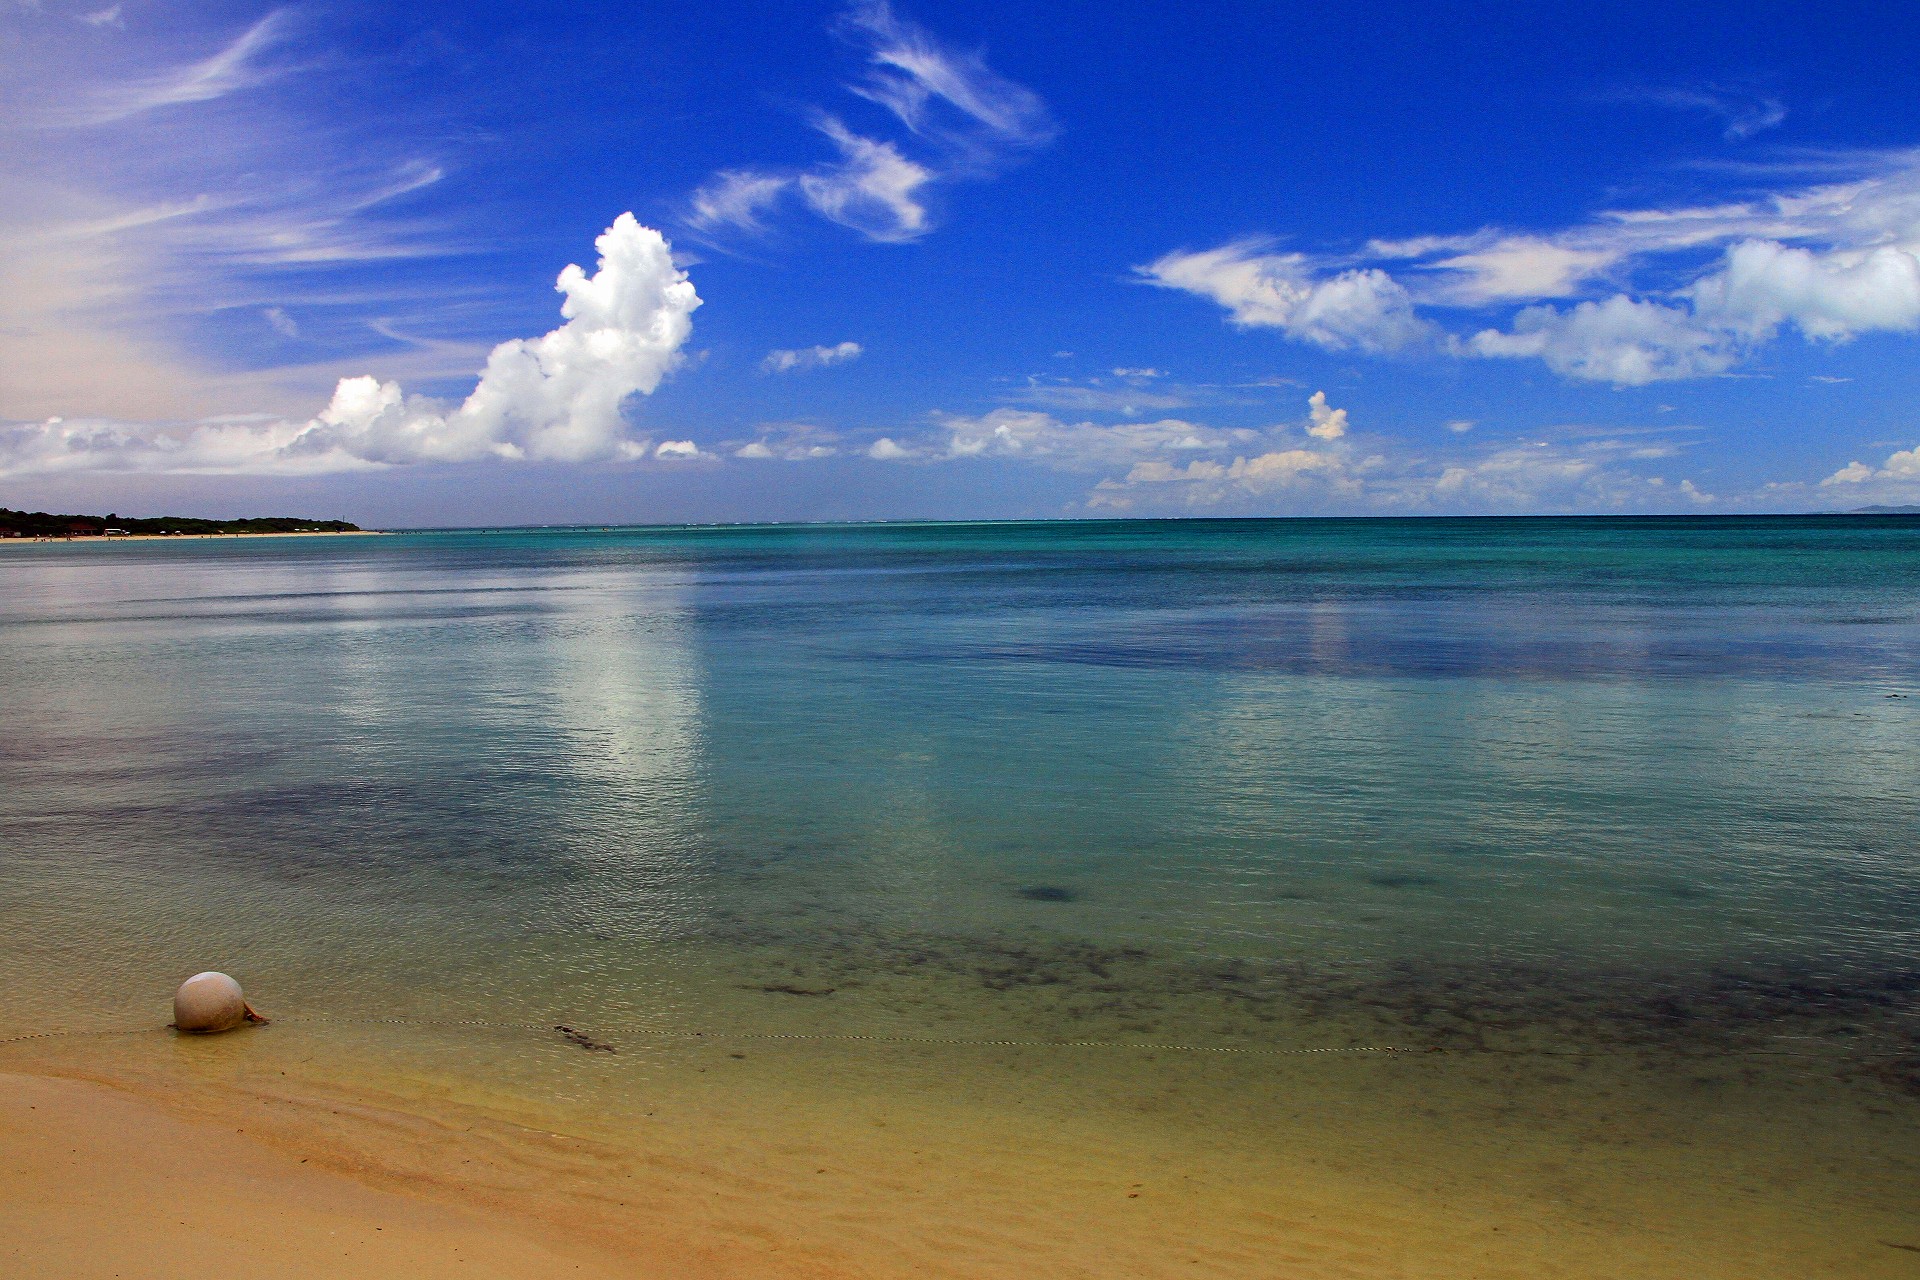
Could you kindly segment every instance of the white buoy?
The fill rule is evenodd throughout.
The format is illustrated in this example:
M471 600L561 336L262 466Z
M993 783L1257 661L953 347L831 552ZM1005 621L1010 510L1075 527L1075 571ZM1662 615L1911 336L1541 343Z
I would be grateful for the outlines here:
M240 985L228 975L213 970L194 975L181 984L174 997L174 1026L180 1031L194 1033L216 1033L233 1029L249 1021L265 1022L246 1002Z

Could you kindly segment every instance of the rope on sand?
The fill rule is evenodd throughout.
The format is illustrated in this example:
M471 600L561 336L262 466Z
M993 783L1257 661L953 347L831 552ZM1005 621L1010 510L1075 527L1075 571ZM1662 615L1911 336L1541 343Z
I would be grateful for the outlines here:
M130 1036L148 1034L158 1029L150 1026L139 1027L66 1029L28 1033L0 1037L0 1045L47 1039L93 1036Z

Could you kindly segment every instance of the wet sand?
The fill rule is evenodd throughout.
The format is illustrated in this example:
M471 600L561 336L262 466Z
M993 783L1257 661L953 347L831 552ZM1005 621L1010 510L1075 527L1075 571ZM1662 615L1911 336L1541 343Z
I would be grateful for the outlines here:
M1789 1081L1716 1087L1693 1077L1650 1083L1601 1064L1552 1074L1452 1053L1405 1058L1091 1056L987 1046L969 1052L720 1039L592 1051L548 1031L293 1024L205 1039L148 1031L4 1045L4 1139L7 1156L0 1203L17 1275L168 1275L143 1260L177 1258L183 1275L301 1274L623 1275L768 1280L835 1277L1502 1277L1669 1277L1688 1280L1920 1275L1909 1200L1914 1171L1885 1145L1912 1118L1881 1090L1814 1117ZM1788 1122L1772 1141L1754 1142L1770 1110Z

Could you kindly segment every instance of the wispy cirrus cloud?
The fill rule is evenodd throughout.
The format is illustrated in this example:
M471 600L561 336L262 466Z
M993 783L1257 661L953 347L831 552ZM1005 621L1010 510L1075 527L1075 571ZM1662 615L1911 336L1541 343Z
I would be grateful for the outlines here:
M284 71L269 61L270 56L285 45L293 30L291 11L283 9L268 13L208 58L156 74L93 86L78 96L75 106L43 116L43 122L73 125L103 125L167 107L212 101L259 86ZM120 11L117 7L82 17L84 22L95 27L119 25Z
M758 233L765 229L763 215L777 206L785 197L793 182L791 176L770 174L747 170L722 170L691 196L688 221L697 227L708 229L730 226L743 231Z
M1874 332L1920 333L1920 150L1824 158L1822 168L1846 170L1843 180L1767 191L1736 202L1614 211L1562 230L1514 232L1497 229L1369 243L1347 257L1278 250L1270 241L1238 241L1214 249L1176 251L1136 270L1143 281L1210 299L1239 327L1275 329L1292 340L1330 350L1495 359L1538 359L1563 378L1629 385L1724 374L1787 332L1828 345ZM1504 321L1472 325L1473 313L1504 311ZM1641 277L1661 283L1634 288Z
M799 175L794 181L807 205L820 216L880 242L903 242L918 238L930 228L928 212L923 202L923 189L934 180L934 171L901 155L894 143L858 136L833 117L822 117L816 126L842 152L840 163L820 166Z
M1003 398L1009 402L1056 411L1090 413L1116 413L1131 419L1147 413L1186 408L1194 402L1191 396L1179 390L1153 390L1142 380L1123 380L1120 385L1109 384L1103 379L1091 384L1033 378L1019 389L1005 393Z
M314 56L302 46L312 33L291 11L280 8L239 29L210 27L193 11L164 26L72 21L49 12L15 15L0 59L0 301L0 414L16 418L84 414L125 419L180 419L228 409L241 382L255 393L248 408L292 411L332 380L315 371L328 352L316 335L335 331L325 323L267 337L237 360L238 332L228 326L218 347L195 342L194 331L227 313L340 313L338 278L369 266L443 257L469 250L443 221L423 216L412 197L442 182L443 162L395 143L346 136L294 88ZM377 288L360 281L348 312L406 298L409 286L392 277ZM371 330L361 327L359 347L379 346ZM396 363L418 368L417 352Z
M684 222L701 237L762 233L782 206L798 206L880 243L901 243L921 238L935 225L927 195L942 184L986 178L1003 165L1050 141L1056 129L1040 97L991 69L980 54L956 49L898 13L884 0L872 0L846 9L835 29L866 58L865 74L844 86L851 93L885 109L905 136L884 138L849 126L843 114L816 110L810 123L834 147L838 157L786 168L724 169L690 195Z
M1612 101L1643 104L1706 115L1720 121L1724 137L1729 142L1741 141L1782 124L1789 112L1782 100L1749 88L1705 84L1694 86L1640 87L1621 89L1606 96Z
M854 92L886 107L914 134L941 141L953 149L989 161L1005 149L1027 150L1052 140L1057 126L1039 95L990 69L981 54L952 49L916 23L900 18L885 0L852 5L843 18L843 32L868 55L870 70L863 80L847 87Z

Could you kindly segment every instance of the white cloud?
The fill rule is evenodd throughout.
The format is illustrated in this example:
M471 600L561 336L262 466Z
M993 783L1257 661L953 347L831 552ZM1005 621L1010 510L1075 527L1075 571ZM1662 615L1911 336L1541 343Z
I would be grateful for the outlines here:
M287 9L267 14L221 50L201 61L154 75L105 86L87 95L71 114L54 117L61 122L79 125L105 124L163 108L213 100L258 86L275 74L261 59L290 35L291 21ZM119 6L82 19L95 26L119 22Z
M1734 364L1738 354L1730 335L1698 324L1688 310L1615 295L1604 300L1582 302L1567 310L1542 305L1523 309L1514 319L1511 333L1490 329L1477 333L1465 344L1472 354L1488 357L1537 357L1556 373L1575 379L1639 385L1661 380L1696 377L1725 371Z
M1920 245L1818 253L1772 241L1748 240L1729 247L1722 267L1685 290L1699 318L1734 330L1751 340L1770 340L1782 326L1791 323L1809 338L1836 342L1870 331L1914 331L1920 325Z
M119 27L124 25L122 19L122 5L116 4L104 9L79 15L77 20L91 27Z
M1042 381L1035 379L1018 390L1007 393L1004 398L1014 402L1062 412L1115 413L1132 418L1146 412L1184 408L1193 402L1186 394L1149 391L1138 385L1119 388L1080 385L1075 383Z
M1301 418L1260 429L1222 428L1181 420L1110 424L1064 421L1048 413L1003 409L979 416L937 415L933 430L918 438L880 437L868 446L865 456L882 460L954 465L977 459L1018 462L1096 478L1085 499L1090 508L1111 511L1237 513L1381 511L1398 513L1603 511L1660 512L1708 506L1721 500L1685 478L1674 484L1651 469L1679 455L1679 444L1644 432L1599 433L1579 428L1556 428L1533 439L1452 443L1441 449L1414 449L1373 436L1359 436L1343 410L1316 391Z
M1537 299L1575 296L1587 281L1611 267L1619 258L1619 252L1605 247L1573 247L1530 236L1499 237L1491 243L1426 264L1425 270L1454 273L1444 286L1451 301L1470 306L1510 299Z
M281 307L268 307L261 312L262 316L275 332L286 338L297 338L300 333L298 323Z
M557 278L565 324L539 338L505 341L494 348L475 389L457 409L404 394L397 383L364 376L341 379L327 408L307 422L253 418L157 426L56 420L9 426L0 435L0 474L79 470L304 474L426 461L456 461L487 457L572 461L644 456L645 443L629 439L620 408L630 395L651 393L680 357L699 299L659 233L641 225L624 213L595 241L600 257L594 276L571 264ZM688 442L667 442L655 456L684 456Z
M1305 448L1272 451L1250 458L1236 458L1227 471L1227 476L1249 487L1258 489L1291 483L1306 473L1333 470L1341 462L1335 455Z
M797 181L805 201L821 216L882 242L901 242L915 239L929 230L927 212L917 195L935 176L929 169L903 157L892 143L860 137L829 116L817 124L842 152L843 162L801 174Z
M797 349L778 349L771 352L760 362L763 372L781 373L825 367L854 360L863 354L863 348L858 342L845 341L831 346L823 345Z
M1536 504L1543 493L1568 491L1584 485L1599 467L1592 457L1539 444L1505 447L1471 460L1443 464L1438 476L1426 480L1424 494L1408 491L1414 486L1402 485L1401 493L1433 503L1462 507L1480 506L1521 510Z
M890 109L913 133L938 137L971 148L977 144L934 118L933 107L941 103L1001 144L1034 147L1052 138L1055 129L1047 109L1037 95L991 70L979 55L952 50L919 25L898 17L884 0L852 5L846 17L846 31L867 48L872 68L867 80L852 90Z
M1850 178L1718 204L1615 211L1563 230L1517 233L1491 229L1466 234L1369 241L1358 258L1273 252L1257 241L1168 255L1139 271L1152 282L1211 298L1240 326L1277 328L1292 339L1331 349L1378 353L1418 348L1453 356L1539 359L1564 378L1629 385L1723 374L1790 328L1812 340L1832 343L1873 332L1920 333L1920 151L1860 155L1829 163L1851 168ZM1529 303L1465 335L1445 332L1426 312L1494 310ZM1654 288L1632 289L1636 275L1658 282Z
M1135 463L1125 476L1124 484L1164 484L1194 481L1216 481L1226 477L1229 469L1220 462L1210 459L1194 459L1181 468L1161 458Z
M654 457L662 459L692 459L711 458L711 454L702 452L692 440L680 441L662 441L654 451Z
M470 351L454 365L452 344L374 340L368 331L384 317L409 328L443 322L452 290L405 268L418 260L468 253L475 247L446 218L423 215L414 195L439 183L446 165L411 144L405 107L375 103L389 124L375 135L342 133L328 108L292 74L316 12L297 22L276 14L236 33L204 6L187 6L164 23L139 23L109 36L78 23L37 24L32 41L0 40L0 83L10 104L0 148L0 417L188 421L241 404L287 416L310 408L342 373L364 370L373 351L385 376L444 377L472 371ZM313 364L285 364L290 349L266 326L202 325L209 315L257 315L272 306L299 316L320 339L299 349ZM469 325L486 286L470 283L457 290ZM391 264L379 274L353 270L371 263Z
M1920 480L1920 447L1896 452L1888 457L1878 474L1882 478L1909 481Z
M939 419L945 442L928 452L948 458L1018 458L1068 470L1100 469L1156 454L1216 450L1256 436L1255 432L1214 429L1173 418L1155 422L1101 425L1090 422L1066 423L1047 413L1002 408L981 416L946 416Z
M835 438L834 434L805 423L764 424L760 437L732 450L733 457L751 461L772 461L805 462L836 456L840 451L837 445L830 443Z
M1237 461L1245 478L1269 475L1284 464L1248 450L1291 437L1298 448L1323 448L1341 441L1349 431L1347 411L1328 406L1324 393L1316 392L1310 399L1307 419L1262 431L1244 428L1217 428L1173 418L1141 423L1067 422L1048 413L1004 408L981 415L935 415L936 430L925 440L906 445L884 436L868 448L868 456L883 459L915 458L944 461L968 459L1018 459L1065 471L1094 471L1145 466L1137 473L1141 482L1197 478L1216 465L1224 477Z
M755 234L766 230L763 217L793 191L813 213L881 243L914 241L933 229L926 194L938 183L989 177L1011 160L1051 140L1056 127L1039 96L993 71L979 54L954 50L918 25L895 14L885 0L863 0L847 9L838 25L839 33L866 54L867 73L847 90L886 109L907 131L897 140L855 132L832 113L813 112L813 124L840 153L837 160L787 168L721 170L691 196L685 222L697 232L710 235L724 228Z
M1845 485L1865 485L1877 482L1904 486L1920 482L1920 445L1912 449L1893 452L1878 469L1854 460L1820 482L1821 487Z
M1129 379L1141 379L1146 380L1162 378L1168 376L1165 370L1149 367L1136 368L1122 367L1117 367L1112 370L1112 376Z
M1458 434L1469 432L1477 425L1474 420L1459 419L1448 421L1445 425L1449 431Z
M1324 440L1338 440L1346 434L1348 427L1348 413L1346 409L1333 409L1329 407L1324 391L1315 391L1309 400L1310 436Z
M690 201L692 209L687 221L697 229L710 232L726 225L752 233L764 230L761 214L777 205L794 184L792 177L745 170L724 170L695 192Z
M1349 270L1316 279L1311 262L1302 254L1266 252L1258 242L1242 242L1203 252L1174 252L1137 271L1151 283L1208 297L1227 309L1237 326L1278 328L1292 338L1332 350L1353 349L1370 353L1391 352L1417 345L1430 337L1429 325L1414 315L1412 300L1405 288L1380 269Z

